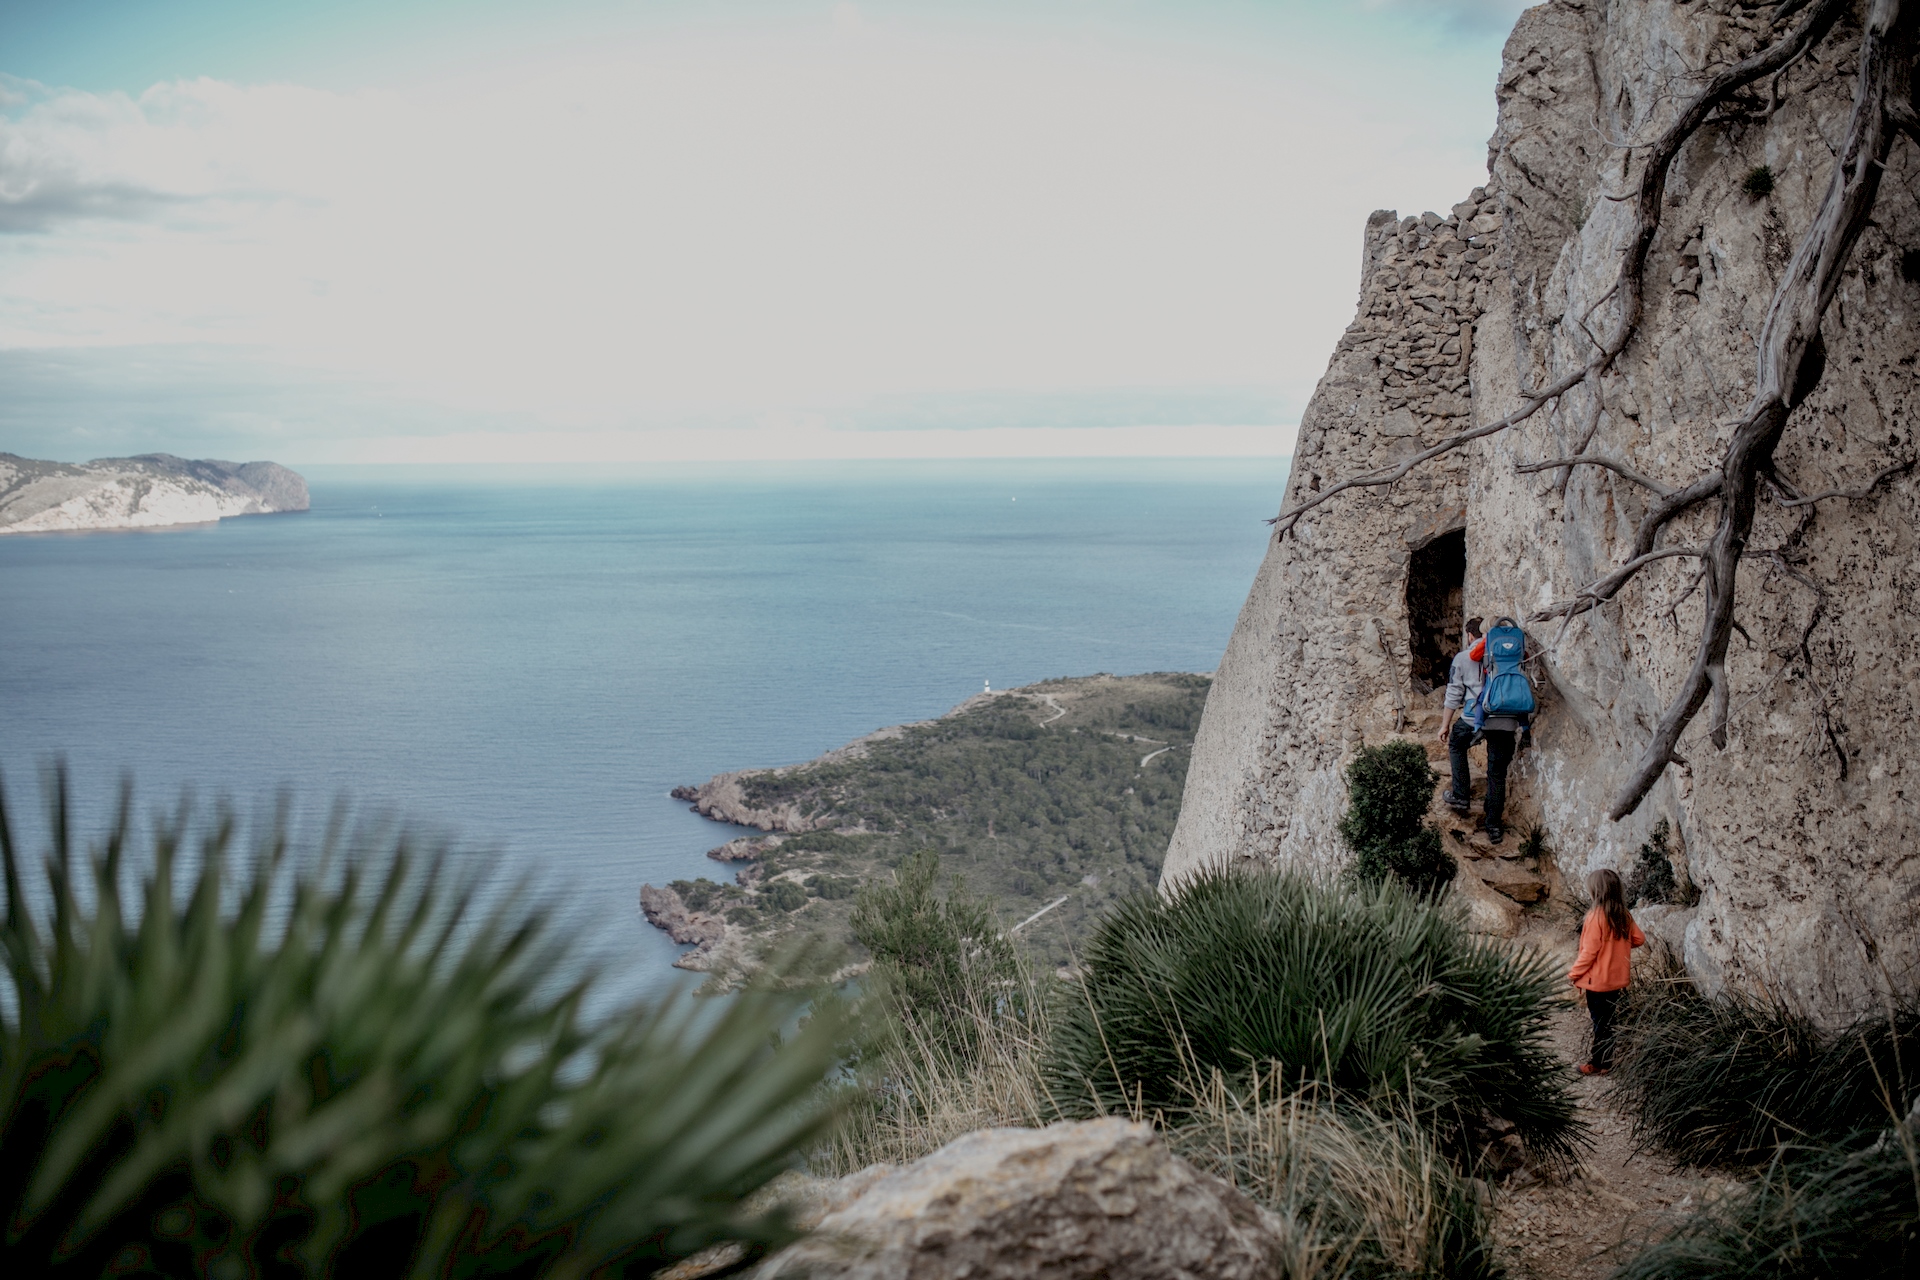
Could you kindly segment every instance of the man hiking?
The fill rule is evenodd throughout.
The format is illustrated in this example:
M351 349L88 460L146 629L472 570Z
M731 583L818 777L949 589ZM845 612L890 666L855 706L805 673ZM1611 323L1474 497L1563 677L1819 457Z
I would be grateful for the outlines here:
M1443 799L1449 809L1464 817L1470 812L1471 783L1468 753L1477 731L1464 712L1477 701L1483 679L1481 661L1470 652L1482 636L1482 619L1474 616L1465 622L1465 646L1452 658L1443 706L1443 716L1438 735L1448 751L1452 783Z
M1452 782L1446 803L1463 816L1469 811L1470 783L1467 749L1477 738L1487 744L1488 782L1484 810L1485 831L1490 842L1498 846L1504 839L1503 819L1508 770L1517 748L1525 747L1536 702L1530 681L1524 671L1525 633L1512 618L1501 617L1481 636L1478 618L1469 622L1469 636L1479 636L1463 654L1457 656L1451 670L1442 730L1448 744ZM1455 712L1456 680L1464 703L1464 712ZM1469 679L1478 685L1476 692L1466 691Z

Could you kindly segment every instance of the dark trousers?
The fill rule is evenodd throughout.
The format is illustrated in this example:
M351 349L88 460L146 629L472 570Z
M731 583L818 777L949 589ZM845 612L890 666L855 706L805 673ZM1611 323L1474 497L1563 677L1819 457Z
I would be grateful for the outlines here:
M1488 784L1485 802L1486 825L1490 828L1502 825L1508 770L1515 753L1516 733L1509 730L1488 730L1482 732L1487 749L1488 767Z
M1471 780L1468 753L1475 732L1471 724L1464 719L1457 719L1451 728L1447 743L1451 776L1450 797L1464 806L1471 802Z
M1483 733L1488 755L1488 785L1485 807L1486 822L1490 826L1500 825L1503 817L1508 769L1515 753L1516 734L1512 731L1488 730ZM1471 784L1468 750L1475 734L1473 726L1465 720L1457 720L1449 733L1448 744L1452 797L1463 804L1470 802Z
M1589 1061L1594 1068L1602 1070L1610 1069L1614 1045L1614 1022L1619 1003L1624 994L1623 989L1611 991L1586 991L1586 1002L1592 1025L1592 1050Z

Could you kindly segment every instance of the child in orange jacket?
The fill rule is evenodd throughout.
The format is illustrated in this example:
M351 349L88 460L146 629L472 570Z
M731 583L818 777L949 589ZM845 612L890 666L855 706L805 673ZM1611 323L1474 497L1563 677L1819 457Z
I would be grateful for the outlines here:
M1582 926L1578 957L1568 976L1575 986L1584 991L1593 1029L1593 1047L1590 1060L1579 1065L1581 1074L1605 1076L1610 1070L1614 1036L1614 1019L1623 991L1628 986L1631 949L1645 945L1645 937L1626 908L1622 881L1616 872L1604 868L1589 874L1586 884L1592 904Z

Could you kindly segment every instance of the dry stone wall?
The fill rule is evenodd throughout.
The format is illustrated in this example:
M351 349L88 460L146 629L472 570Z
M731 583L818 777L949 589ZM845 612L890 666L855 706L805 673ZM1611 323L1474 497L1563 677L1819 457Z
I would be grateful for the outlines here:
M1650 494L1607 470L1520 474L1515 464L1567 455L1586 445L1670 486L1714 465L1750 392L1755 344L1774 285L1822 195L1851 98L1847 22L1787 74L1778 101L1701 131L1675 162L1638 334L1611 373L1516 427L1441 459L1393 487L1342 495L1270 547L1209 699L1165 882L1218 860L1253 859L1335 867L1346 859L1333 828L1345 801L1339 770L1356 745L1437 728L1438 698L1414 685L1406 653L1405 582L1409 551L1438 530L1466 530L1465 612L1526 617L1622 563ZM1771 499L1755 524L1752 555L1742 571L1727 750L1708 744L1704 716L1681 743L1681 756L1634 815L1612 824L1604 812L1694 656L1701 602L1682 558L1647 571L1613 603L1569 625L1529 623L1544 702L1535 749L1516 763L1510 826L1542 823L1556 848L1555 890L1600 865L1630 872L1658 822L1667 822L1675 874L1698 902L1660 911L1660 927L1704 986L1782 991L1829 1020L1848 1016L1885 988L1920 985L1920 865L1913 772L1920 617L1914 476L1903 474L1863 498L1787 509ZM1521 389L1583 362L1613 283L1627 223L1625 143L1651 137L1710 68L1758 46L1768 10L1706 0L1611 4L1555 0L1524 13L1505 50L1488 187L1448 219L1370 220L1360 310L1306 413L1288 503L1468 422L1491 422L1518 406ZM1920 153L1897 146L1878 207L1825 327L1826 377L1790 420L1778 469L1805 493L1852 487L1913 456L1914 372L1920 350ZM1668 546L1704 541L1715 514L1708 508L1669 529ZM1746 179L1764 165L1773 190L1753 195ZM1517 919L1506 909L1475 911L1490 927ZM1446 236L1466 251L1436 254Z
M1409 728L1419 712L1411 679L1405 582L1412 551L1465 524L1468 492L1466 458L1448 455L1416 471L1398 488L1330 505L1269 551L1215 679L1232 693L1210 695L1196 744L1180 821L1167 860L1168 879L1215 857L1286 859L1330 867L1345 857L1332 828L1345 804L1339 769L1354 747ZM1330 367L1304 413L1288 491L1289 502L1346 476L1401 460L1468 426L1475 323L1487 305L1501 219L1497 202L1479 190L1444 218L1376 212L1365 227L1360 312L1339 342Z

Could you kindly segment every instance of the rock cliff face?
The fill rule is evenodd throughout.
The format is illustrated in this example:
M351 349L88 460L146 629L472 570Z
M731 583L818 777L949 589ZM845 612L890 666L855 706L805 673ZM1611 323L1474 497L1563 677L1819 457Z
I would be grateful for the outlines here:
M162 454L70 464L36 461L0 452L0 534L142 528L211 522L228 516L308 510L307 482L295 472L271 462L236 463L214 460L188 460Z
M1210 863L1244 858L1334 868L1347 858L1334 827L1346 801L1340 771L1356 746L1437 729L1445 658L1464 615L1527 617L1624 563L1651 492L1602 467L1524 474L1515 465L1594 449L1667 486L1716 466L1754 378L1755 339L1782 268L1822 197L1851 101L1850 44L1830 39L1789 71L1780 94L1699 131L1674 162L1637 334L1597 387L1579 386L1522 424L1435 459L1393 486L1342 493L1271 544L1217 675L1200 730L1163 884ZM1695 655L1701 606L1687 559L1661 561L1606 605L1570 623L1528 623L1542 703L1534 749L1516 762L1508 827L1544 826L1557 853L1554 888L1605 865L1628 874L1644 846L1669 849L1676 879L1699 890L1697 906L1660 913L1692 973L1707 989L1771 987L1836 1020L1867 1003L1886 979L1910 988L1920 974L1920 857L1911 767L1920 651L1915 483L1908 472L1862 498L1818 503L1792 567L1757 557L1743 563L1732 652L1729 743L1716 751L1702 715L1641 807L1616 824L1605 812ZM1714 67L1756 46L1770 7L1655 0L1630 5L1553 0L1523 14L1506 47L1487 185L1444 217L1375 214L1366 225L1360 306L1304 416L1285 504L1517 409L1522 388L1542 385L1586 358L1588 324L1615 283L1626 225L1630 141L1645 144ZM1920 346L1920 151L1895 148L1880 201L1824 326L1825 379L1794 411L1776 462L1802 493L1854 488L1913 456L1914 369ZM1781 546L1807 516L1767 496L1751 546ZM1703 543L1715 516L1705 508L1668 527L1667 546Z

